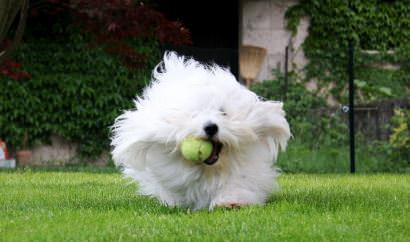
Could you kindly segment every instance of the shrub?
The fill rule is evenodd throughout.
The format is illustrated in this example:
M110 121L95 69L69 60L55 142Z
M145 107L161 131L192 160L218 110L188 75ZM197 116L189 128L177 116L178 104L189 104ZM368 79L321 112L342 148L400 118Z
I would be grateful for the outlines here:
M288 86L286 96L286 100L284 103L284 108L286 112L286 116L290 124L294 138L304 140L308 140L310 145L315 146L320 143L325 144L339 144L347 141L347 127L345 123L341 121L341 117L336 115L330 115L326 113L322 113L320 109L327 107L325 100L317 93L307 90L304 85L298 82L294 73L290 73ZM284 96L283 80L284 78L281 73L275 73L277 78L276 80L269 80L254 84L251 88L256 94L269 100L283 100Z
M339 112L335 112L328 108L323 99L315 93L309 91L301 84L296 81L294 74L292 74L284 107L293 135L287 151L279 156L278 165L284 172L347 172L349 168L349 132L346 120ZM396 110L390 125L392 132L389 141L370 141L360 132L356 133L356 143L357 171L362 172L401 172L409 169L410 145L410 110ZM281 100L283 96L283 76L279 73L277 80L271 80L255 84L251 87L257 94L271 100Z
M394 115L390 121L389 126L392 132L390 136L388 141L378 142L376 148L382 152L386 155L386 159L395 167L409 167L410 163L410 110L400 109L394 109Z
M108 150L110 126L117 115L124 109L132 107L131 101L148 81L152 67L159 59L159 50L157 42L148 40L135 41L134 46L141 52L149 56L148 68L136 71L131 71L121 64L121 60L108 54L100 48L87 48L88 41L83 35L74 34L67 40L60 40L56 42L40 39L23 45L16 54L16 58L33 77L28 81L18 81L5 77L1 79L3 89L0 93L0 136L7 140L14 147L22 146L23 133L27 130L30 144L41 142L47 142L51 134L57 134L69 140L79 143L80 154L87 157L99 155L103 150Z
M332 94L339 102L347 102L347 60L348 42L353 41L355 48L355 75L359 80L357 88L362 94L360 101L367 102L392 96L401 97L410 95L410 88L401 88L409 83L410 77L409 61L410 49L410 41L402 41L410 38L410 23L407 16L410 12L410 6L407 0L385 1L372 0L368 1L308 0L301 0L298 4L294 5L287 10L286 15L288 29L296 33L300 19L305 16L309 17L310 23L308 36L303 44L303 50L309 61L305 68L306 80L314 79L320 87L327 87L332 84ZM375 63L392 63L400 66L400 70L388 71L383 71L373 65ZM370 56L362 53L361 49L370 50L379 50L379 54ZM394 54L383 53L387 50L395 50Z
M305 116L309 110L326 106L325 100L316 93L310 91L306 89L304 85L297 81L297 77L295 73L289 73L289 78L286 96L286 102L284 102L284 107L287 112L287 114L291 119L295 118L299 116ZM259 83L255 83L250 89L263 98L270 100L283 100L285 96L284 89L284 75L279 72L275 72L276 80L267 80Z

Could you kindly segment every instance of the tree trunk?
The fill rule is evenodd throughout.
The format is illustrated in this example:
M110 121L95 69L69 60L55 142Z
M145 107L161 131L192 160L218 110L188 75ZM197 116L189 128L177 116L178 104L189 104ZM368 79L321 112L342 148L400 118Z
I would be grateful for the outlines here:
M13 40L9 46L1 46L5 49L0 50L0 64L4 61L21 40L24 32L26 22L29 3L29 0L0 0L0 44L3 44L8 36L11 26L20 11L20 16L18 25L15 31Z

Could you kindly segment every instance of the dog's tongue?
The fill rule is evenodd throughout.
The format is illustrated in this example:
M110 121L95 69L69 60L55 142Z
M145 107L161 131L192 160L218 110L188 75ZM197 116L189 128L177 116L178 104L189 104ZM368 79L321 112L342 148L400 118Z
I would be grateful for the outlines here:
M214 155L212 154L208 159L203 162L208 165L212 165L217 162L217 161L219 158L219 156L218 155Z
M212 141L213 147L212 153L211 154L209 158L204 161L204 163L208 165L212 165L217 162L219 158L219 154L221 150L222 146L222 144L221 143Z

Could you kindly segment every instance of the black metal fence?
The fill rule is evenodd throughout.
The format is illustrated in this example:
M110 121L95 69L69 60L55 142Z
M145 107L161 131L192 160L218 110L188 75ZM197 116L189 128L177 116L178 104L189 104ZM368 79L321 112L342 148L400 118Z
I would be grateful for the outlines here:
M353 45L349 45L344 55L346 66L345 79L336 81L344 82L345 90L343 99L336 97L339 103L315 108L308 111L308 115L293 122L296 147L294 151L290 142L290 154L282 156L282 166L291 171L307 171L324 172L343 171L347 172L379 171L399 171L410 170L410 138L406 139L406 134L409 138L410 96L406 95L410 89L405 83L409 83L410 75L408 68L386 64L394 58L383 59L383 55L376 60L380 63L367 63L361 58L355 59L362 53L354 53ZM285 62L283 73L283 78L279 80L282 100L289 102L286 98L292 91L292 82L298 81L303 84L305 80L296 80L287 77L293 73L288 71L288 47L286 47ZM384 86L380 88L371 78L363 74L363 69L368 68L369 73L376 73L387 66L388 81L382 81ZM357 98L364 92L379 92L385 92L385 96L380 98L371 97L368 101L363 101L364 98ZM403 85L402 89L394 93L390 90L397 84ZM291 164L300 158L300 163L298 168ZM397 110L402 110L402 118L398 121ZM310 165L305 166L301 163L308 161ZM356 72L361 72L358 78ZM309 128L313 134L309 135ZM355 50L359 52L366 52L361 50Z

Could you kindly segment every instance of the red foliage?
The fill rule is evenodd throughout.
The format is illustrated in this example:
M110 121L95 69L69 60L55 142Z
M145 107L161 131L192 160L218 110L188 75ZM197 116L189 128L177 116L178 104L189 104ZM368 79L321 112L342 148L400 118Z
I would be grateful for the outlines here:
M176 45L187 44L191 44L190 31L177 21L171 22L161 13L146 5L141 2L137 5L136 1L128 0L75 0L71 1L63 0L34 0L31 4L30 12L32 17L37 17L42 15L57 16L63 13L70 13L75 25L80 27L84 31L92 34L94 38L90 46L103 46L107 52L117 55L128 68L133 69L138 69L144 67L146 63L146 56L134 48L129 42L129 40L141 38L155 39L161 43L170 43ZM9 77L15 80L30 79L31 75L25 71L21 70L21 65L13 61L9 60L0 65L0 73ZM5 42L3 46L10 43Z
M31 79L31 75L27 72L23 70L21 70L21 64L18 63L14 61L8 60L7 60L1 64L0 67L0 73L10 78L18 81L20 80L27 79Z
M78 0L75 5L70 5L76 16L77 24L87 31L101 37L118 40L129 38L148 37L155 38L161 42L166 42L175 44L182 43L187 44L191 43L189 31L185 28L183 28L181 23L168 21L163 14L153 9L142 4L137 6L133 1L125 0L93 0Z
M31 16L34 17L38 17L42 15L53 15L55 16L62 13L67 10L66 9L66 3L65 1L57 0L34 0L30 1L30 7L29 11Z
M0 74L4 75L10 78L18 81L20 80L27 79L31 79L31 75L27 72L23 70L22 71L22 66L21 64L9 59L7 59L2 63L0 63ZM7 49L11 44L11 40L7 39L0 45L1 50Z
M191 44L190 31L177 21L173 22L168 20L163 14L146 5L141 2L137 5L136 1L128 0L76 0L69 3L65 0L46 0L56 8L50 11L59 12L64 7L70 11L75 25L79 26L85 32L91 33L94 38L93 42L90 46L98 45L103 46L107 52L118 55L126 66L130 68L140 68L144 66L146 57L130 45L128 41L132 39L143 38L155 39L162 43L169 43L177 45L184 44Z

